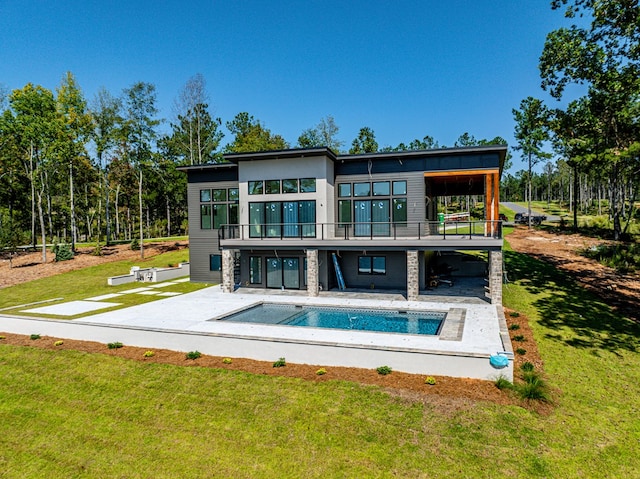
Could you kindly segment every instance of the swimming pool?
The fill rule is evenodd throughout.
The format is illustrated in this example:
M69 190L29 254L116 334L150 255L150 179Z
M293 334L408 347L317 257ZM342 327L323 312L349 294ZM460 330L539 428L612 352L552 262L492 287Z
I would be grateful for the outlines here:
M446 317L447 312L431 311L412 312L338 308L294 305L286 304L263 303L219 319L224 321L323 328L408 334L437 335Z

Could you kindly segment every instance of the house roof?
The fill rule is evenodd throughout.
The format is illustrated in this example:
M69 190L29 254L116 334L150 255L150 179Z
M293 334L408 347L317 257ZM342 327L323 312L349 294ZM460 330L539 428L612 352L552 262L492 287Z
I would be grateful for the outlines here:
M403 160L414 160L422 159L426 160L439 158L444 160L448 157L467 157L476 155L483 157L487 155L497 156L500 172L502 172L508 147L504 145L485 145L479 146L444 148L421 150L382 152L359 154L337 154L328 147L299 148L258 152L228 153L223 155L225 163L195 165L179 167L178 170L186 172L192 172L208 170L236 169L240 162L294 158L323 156L337 163L344 164L370 162L385 162L398 160L401 164Z

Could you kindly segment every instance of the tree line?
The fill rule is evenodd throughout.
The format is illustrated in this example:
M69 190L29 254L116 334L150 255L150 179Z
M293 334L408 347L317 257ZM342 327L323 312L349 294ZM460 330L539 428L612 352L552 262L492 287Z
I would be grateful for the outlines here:
M86 99L73 74L68 71L55 91L29 83L22 88L0 93L0 247L14 249L20 245L41 245L42 260L46 262L47 244L69 243L74 250L78 241L90 241L105 244L117 241L134 242L144 257L143 238L187 234L186 176L176 169L181 166L222 162L223 153L284 149L292 147L282 136L271 132L264 124L245 111L224 124L233 138L223 146L222 120L211 114L205 79L199 74L189 79L177 96L174 104L175 116L169 123L168 133L161 134L155 85L139 81L115 96L102 87L90 101ZM363 126L347 151L338 136L339 128L332 116L326 116L316 126L303 130L294 146L304 148L327 146L337 152L353 154L438 148L439 143L429 136L394 146L379 147L373 129ZM490 140L478 140L464 132L453 146L505 143L501 137Z
M636 203L640 180L640 5L634 0L552 0L552 9L564 11L565 17L573 21L570 27L557 29L548 34L539 62L542 89L558 100L568 99L567 86L580 86L585 93L562 108L549 107L541 100L529 95L514 111L516 146L528 166L527 170L504 178L503 190L508 197L528 199L542 199L569 200L574 216L573 224L576 229L578 210L585 211L596 202L600 211L604 202L611 220L614 238L620 239L632 220L639 215ZM532 167L546 161L543 174L535 174ZM558 158L554 165L550 160L554 153Z

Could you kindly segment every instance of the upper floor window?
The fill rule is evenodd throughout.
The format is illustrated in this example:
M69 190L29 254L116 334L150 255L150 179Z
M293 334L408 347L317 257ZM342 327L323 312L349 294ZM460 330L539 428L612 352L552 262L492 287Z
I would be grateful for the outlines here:
M260 180L261 181L249 181L248 184L248 191L249 195L259 195L264 193L264 182Z
M300 191L301 193L305 193L316 192L316 179L314 178L301 178L300 181Z
M265 190L266 194L279 194L280 192L280 180L267 180L265 183Z
M238 224L238 188L214 188L212 189L204 189L200 190L200 229L218 229L225 224Z
M298 191L298 179L283 179L282 182L282 192L285 193L297 193Z

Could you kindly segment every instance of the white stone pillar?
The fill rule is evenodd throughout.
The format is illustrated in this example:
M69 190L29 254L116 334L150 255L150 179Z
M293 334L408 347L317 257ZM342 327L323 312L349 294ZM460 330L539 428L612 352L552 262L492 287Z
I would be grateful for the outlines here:
M492 304L502 305L502 281L503 273L502 269L503 261L503 255L502 251L489 251L489 292L491 303Z
M407 301L417 301L419 296L419 268L418 251L414 250L407 251Z
M222 291L225 293L232 293L234 290L234 259L233 250L228 249L224 249L222 252Z
M308 296L315 297L319 296L318 257L318 250L314 249L307 249L307 286Z

